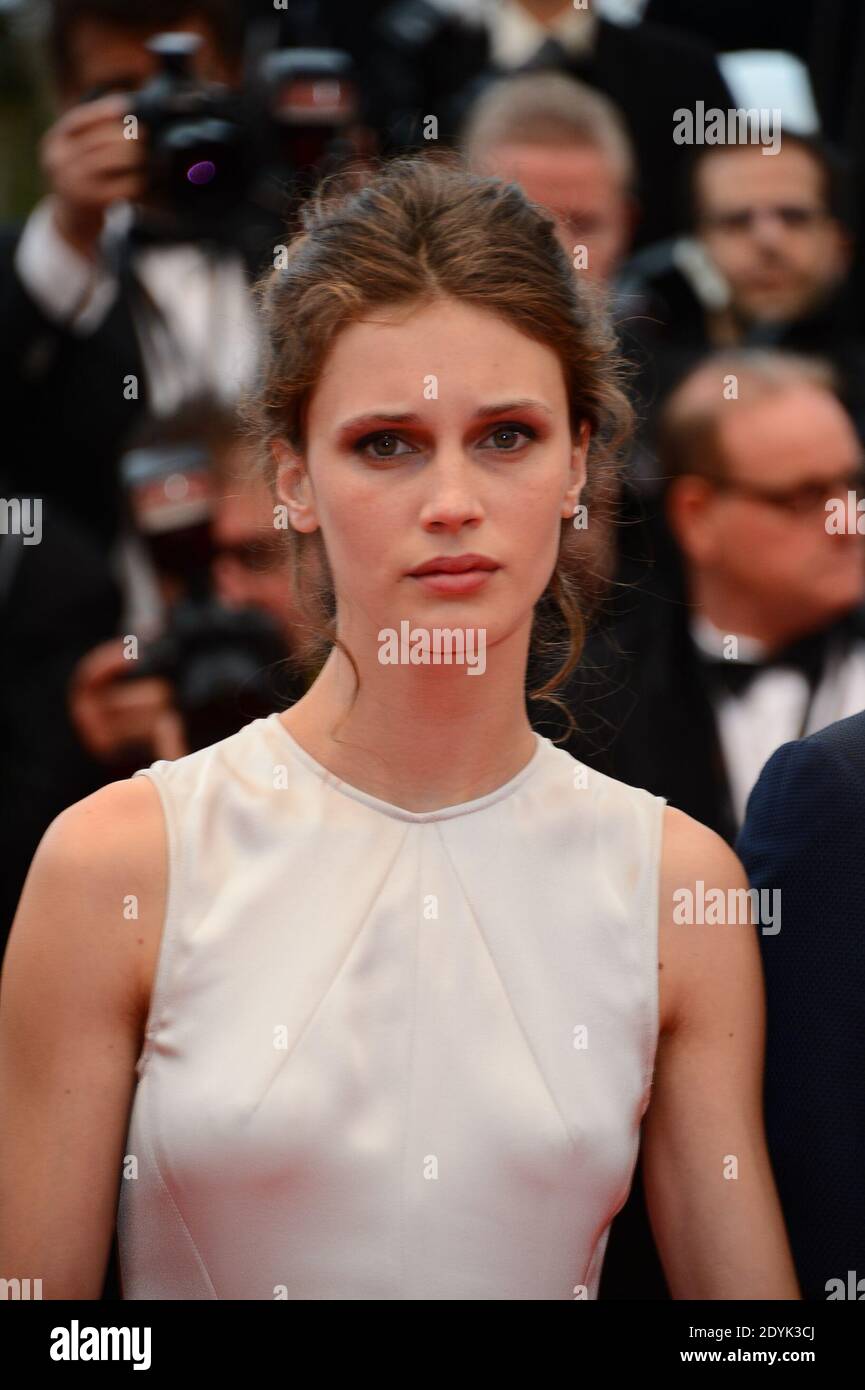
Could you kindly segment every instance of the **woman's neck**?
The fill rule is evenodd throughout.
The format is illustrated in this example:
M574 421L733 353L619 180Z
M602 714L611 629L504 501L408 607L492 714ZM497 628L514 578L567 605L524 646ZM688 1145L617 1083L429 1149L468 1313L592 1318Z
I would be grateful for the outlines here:
M424 812L473 800L501 787L527 764L537 744L526 711L524 690L529 627L509 636L488 652L484 674L471 675L467 666L359 663L360 689L352 706L356 683L348 659L335 647L309 691L283 717L284 725L310 755L344 781L407 811ZM357 659L358 648L349 640L348 645Z

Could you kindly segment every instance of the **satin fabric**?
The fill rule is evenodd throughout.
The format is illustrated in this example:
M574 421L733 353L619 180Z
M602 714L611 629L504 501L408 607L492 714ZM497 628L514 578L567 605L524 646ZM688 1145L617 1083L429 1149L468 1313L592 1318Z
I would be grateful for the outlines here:
M658 879L664 801L587 768L538 734L533 758L514 778L485 797L430 812L409 812L335 779L271 716L202 751L138 771L158 787L169 844L169 886L164 929L130 1122L118 1212L119 1262L125 1299L482 1300L595 1298L611 1220L629 1193L654 1066L658 1029Z

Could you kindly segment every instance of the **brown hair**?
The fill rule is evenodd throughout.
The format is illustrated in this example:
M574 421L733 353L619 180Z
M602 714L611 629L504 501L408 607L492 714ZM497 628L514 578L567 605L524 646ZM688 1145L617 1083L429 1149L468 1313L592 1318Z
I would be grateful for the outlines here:
M574 433L585 420L591 429L585 501L590 512L616 470L617 452L631 431L631 408L619 382L623 364L597 292L580 281L557 240L552 220L514 185L468 172L458 157L449 153L400 157L365 175L359 188L357 169L325 183L299 211L300 229L256 287L265 329L259 385L245 403L244 415L263 448L264 466L272 486L276 471L270 444L281 436L299 453L303 450L306 407L337 333L377 307L426 303L447 296L493 313L555 352L562 364ZM574 724L568 710L551 692L565 680L579 660L585 635L584 608L589 607L594 579L586 562L584 535L564 518L556 569L536 608L531 653L546 656L561 648L561 618L565 625L567 655L557 671L528 698L551 700ZM292 576L297 604L311 616L300 660L310 674L335 642L347 654L359 682L357 665L335 632L335 601L321 531L305 534L289 531ZM593 523L603 525L600 510Z

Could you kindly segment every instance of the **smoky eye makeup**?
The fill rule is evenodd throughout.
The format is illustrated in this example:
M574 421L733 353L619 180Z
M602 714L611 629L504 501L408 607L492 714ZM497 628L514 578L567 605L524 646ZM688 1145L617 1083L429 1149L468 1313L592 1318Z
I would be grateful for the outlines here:
M485 447L486 451L501 453L517 453L541 437L541 431L534 425L526 421L512 420L503 420L490 424L488 421L472 441L473 447ZM412 442L401 432L395 429L383 429L364 433L353 441L347 441L351 453L376 461L386 461L411 455L420 452L418 445ZM500 447L486 441L495 440L496 436L504 436L509 442L502 442ZM375 452L375 446L379 446L391 452Z
M493 450L497 452L518 452L528 443L535 441L540 437L540 432L536 427L526 422L511 420L505 420L488 426L477 442L481 444L499 434L515 436L523 436L522 440L513 445Z
M351 452L376 461L386 461L390 459L402 457L418 452L417 448L406 440L403 435L394 430L384 429L367 433L363 435L349 445ZM370 446L382 443L407 446L390 453L377 453L370 450Z

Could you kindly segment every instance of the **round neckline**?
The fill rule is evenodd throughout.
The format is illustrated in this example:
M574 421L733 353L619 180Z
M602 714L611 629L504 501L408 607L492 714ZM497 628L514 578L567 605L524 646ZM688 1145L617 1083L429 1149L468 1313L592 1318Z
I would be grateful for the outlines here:
M391 818L417 823L449 819L479 811L505 798L517 789L533 772L539 764L542 751L548 740L533 730L535 749L529 761L508 781L484 795L471 800L424 812L414 812L378 797L341 779L311 756L298 742L282 722L277 711L260 721L275 728L279 735L299 762L334 790Z

